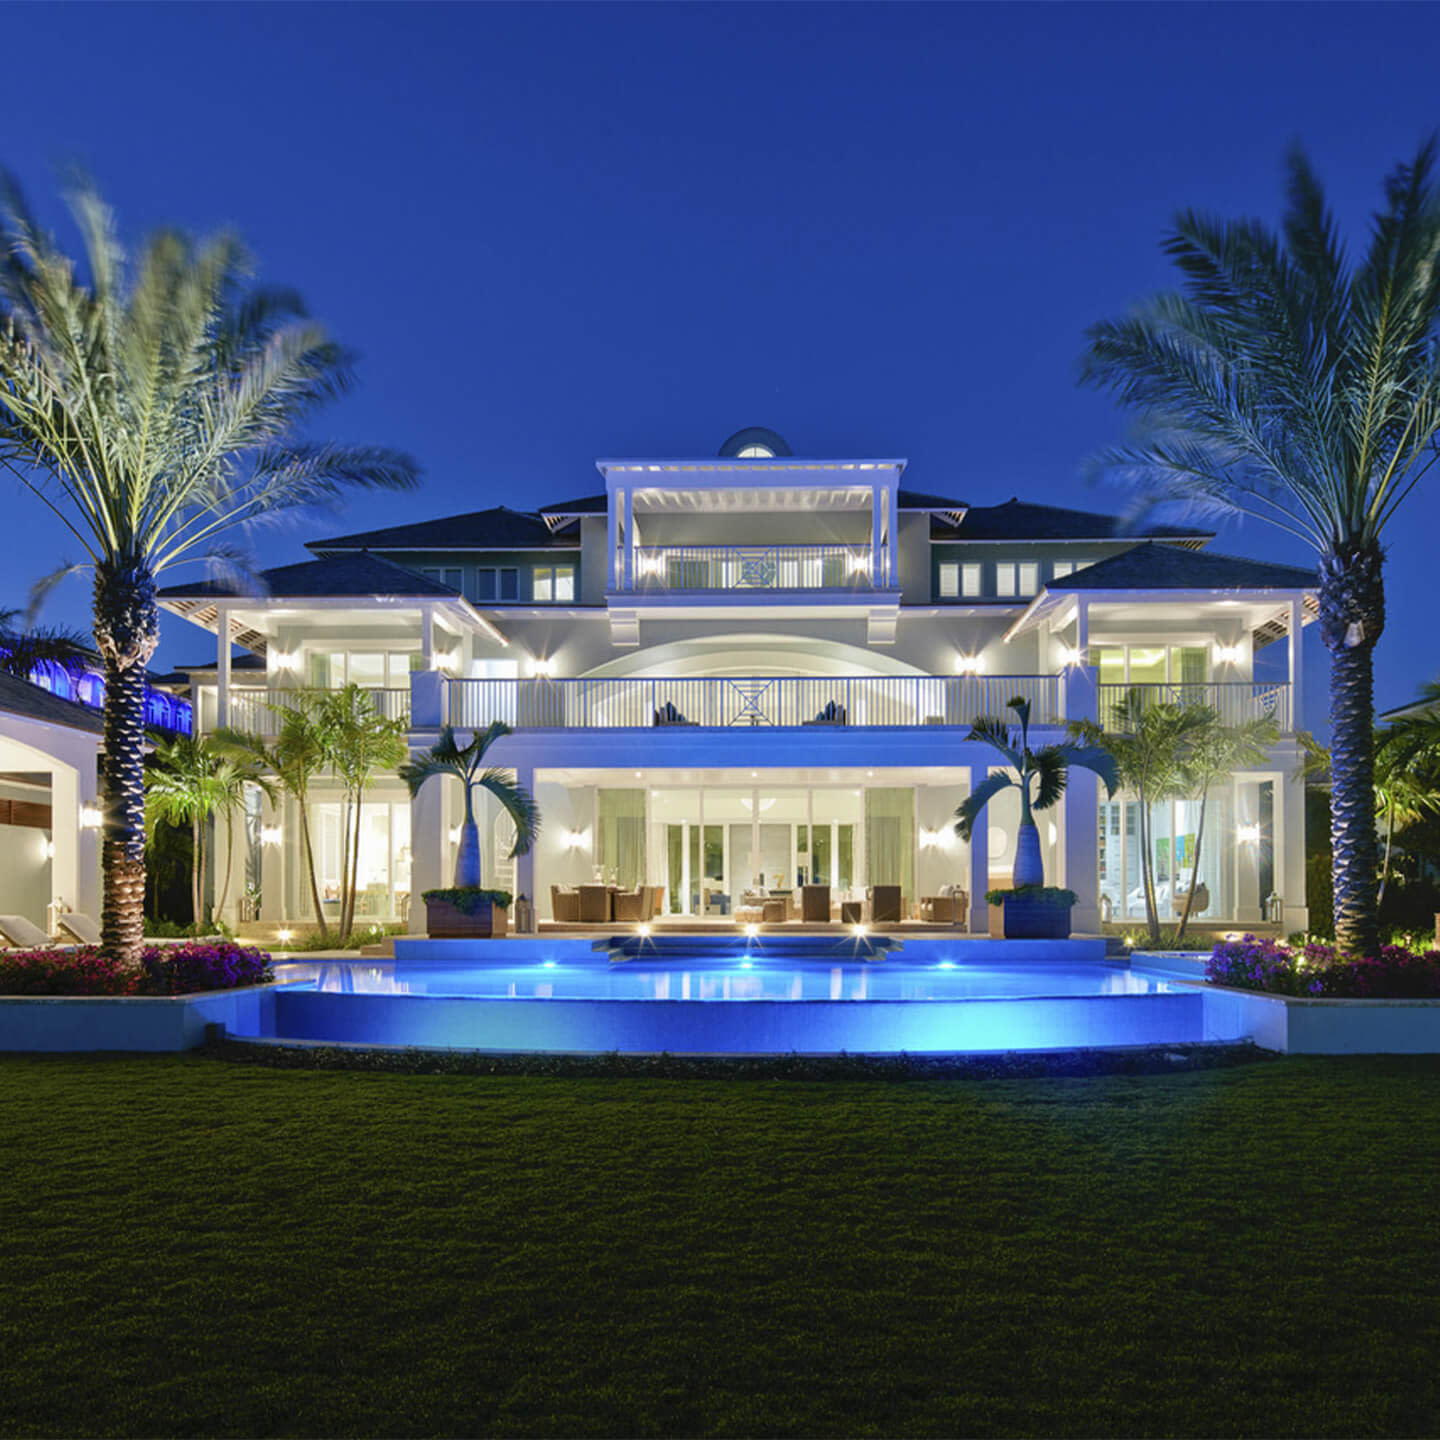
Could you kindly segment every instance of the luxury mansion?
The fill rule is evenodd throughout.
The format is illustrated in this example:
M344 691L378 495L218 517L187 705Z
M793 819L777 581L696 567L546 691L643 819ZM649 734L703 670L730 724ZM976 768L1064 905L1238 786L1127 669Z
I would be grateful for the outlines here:
M406 718L412 749L425 749L449 723L461 738L499 718L514 729L491 753L535 793L544 827L534 852L511 861L509 820L492 808L480 819L486 883L534 898L538 922L620 918L576 911L579 889L646 890L649 913L732 924L737 912L783 918L815 918L929 919L987 931L986 889L1009 883L1018 810L1013 790L992 803L968 845L953 833L954 810L997 757L967 737L972 720L1028 697L1042 742L1079 716L1105 721L1126 691L1214 706L1228 720L1272 716L1281 735L1264 764L1210 794L1198 875L1194 862L1199 803L1181 798L1155 806L1152 829L1160 901L1168 919L1193 885L1201 923L1305 926L1303 786L1295 780L1303 625L1314 616L1313 576L1302 569L1210 553L1206 532L1167 526L1132 535L1106 515L1021 502L981 505L907 488L904 459L798 459L774 432L750 429L707 458L599 460L596 492L526 512L503 507L310 542L313 560L269 570L250 594L209 581L164 590L164 607L217 637L214 661L188 668L197 731L225 724L273 734L277 706L307 687L365 686L384 715ZM360 921L425 923L419 892L451 883L461 807L459 787L432 783L413 802L398 777L375 784L362 810ZM1137 801L1122 793L1107 801L1088 772L1074 772L1061 804L1039 816L1047 880L1078 891L1077 931L1143 914ZM294 806L271 808L256 792L231 919L299 929L314 919ZM320 787L309 816L322 904L336 907L340 891L341 795ZM886 913L852 910L880 890Z

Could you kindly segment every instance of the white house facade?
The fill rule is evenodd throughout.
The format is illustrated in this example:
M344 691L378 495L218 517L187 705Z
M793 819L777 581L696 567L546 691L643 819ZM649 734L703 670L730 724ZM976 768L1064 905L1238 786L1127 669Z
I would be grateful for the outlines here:
M274 728L274 706L303 688L362 684L383 713L407 719L412 750L425 749L449 723L461 738L499 718L514 728L491 754L535 792L544 825L534 852L509 861L506 822L492 807L481 817L486 883L532 897L543 925L580 886L650 887L664 921L729 923L760 901L791 897L798 918L803 886L838 920L879 886L899 895L900 924L934 917L937 897L969 897L954 923L983 934L990 926L984 891L1009 883L1017 816L1013 793L994 802L967 845L953 831L954 810L997 759L967 737L972 720L1028 697L1041 742L1080 717L1103 721L1126 691L1216 707L1227 720L1270 715L1281 733L1265 762L1210 795L1198 875L1193 873L1198 801L1166 800L1151 816L1162 906L1173 908L1196 883L1202 923L1305 926L1303 789L1295 779L1303 628L1314 613L1313 577L1300 569L1209 553L1209 534L1170 527L1126 535L1113 517L1016 501L984 506L908 488L902 458L801 459L773 431L745 430L710 457L603 459L594 493L527 511L503 507L309 543L314 560L271 570L249 595L209 581L164 591L164 606L218 637L214 661L191 669L196 727ZM459 791L434 782L413 801L397 778L373 786L361 814L359 921L424 923L418 893L450 882L460 809ZM1137 800L1099 795L1093 776L1076 771L1061 804L1039 817L1047 880L1077 891L1076 929L1142 916ZM314 921L293 803L266 809L250 832L251 917L280 928ZM320 785L309 812L322 905L339 902L340 792Z

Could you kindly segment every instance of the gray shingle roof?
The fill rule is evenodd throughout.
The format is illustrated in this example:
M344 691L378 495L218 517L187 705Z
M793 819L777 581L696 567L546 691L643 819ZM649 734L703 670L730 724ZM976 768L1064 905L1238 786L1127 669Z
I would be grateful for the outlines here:
M268 569L259 574L265 588L238 587L225 581L208 580L168 587L160 591L160 599L186 599L210 597L267 595L280 598L365 597L377 595L439 598L456 596L457 592L437 581L364 551Z
M970 507L957 527L936 518L932 522L932 538L962 542L1003 540L1032 541L1122 539L1130 535L1183 539L1211 539L1213 533L1194 527L1187 528L1159 525L1148 526L1136 531L1128 531L1118 517L1098 513L1026 502L1013 498L1000 505Z
M575 499L561 503L547 505L539 507L539 515L543 516L547 515L561 517L584 515L605 514L607 510L607 496L603 493Z
M577 535L558 535L537 515L500 506L485 510L415 522L306 543L308 548L320 556L338 551L379 550L476 550L573 548L579 543Z
M1180 548L1162 543L1145 542L1064 578L1047 582L1045 588L1052 593L1078 590L1173 589L1303 589L1316 587L1316 573L1303 568Z
M900 510L915 510L953 512L965 511L968 507L967 502L929 493L901 488L897 491L897 502Z
M29 719L99 734L103 734L103 718L99 711L55 695L25 680L0 672L0 711Z

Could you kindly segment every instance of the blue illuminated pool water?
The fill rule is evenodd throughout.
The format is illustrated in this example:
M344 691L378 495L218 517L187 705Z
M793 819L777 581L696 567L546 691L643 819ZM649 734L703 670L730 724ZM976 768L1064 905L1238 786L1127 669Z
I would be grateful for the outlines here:
M673 1053L941 1053L1192 1042L1205 1039L1203 998L1194 987L1099 960L988 959L1002 951L982 941L925 946L907 942L904 952L872 964L827 954L807 960L799 950L769 956L742 950L614 963L582 942L532 943L510 946L481 943L484 962L459 951L457 961L320 961L280 965L270 1032L275 1038L309 1042L436 1046L506 1051Z

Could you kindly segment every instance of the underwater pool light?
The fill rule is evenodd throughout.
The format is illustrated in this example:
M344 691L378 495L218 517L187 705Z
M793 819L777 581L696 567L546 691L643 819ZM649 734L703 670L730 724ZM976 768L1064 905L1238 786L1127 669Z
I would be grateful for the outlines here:
M748 969L752 967L753 962L747 959L740 962L740 968L744 968Z
M938 963L938 968L947 970L955 968L955 962L948 960L943 960Z
M552 969L556 967L556 962L552 960L546 960L540 963L542 968Z

